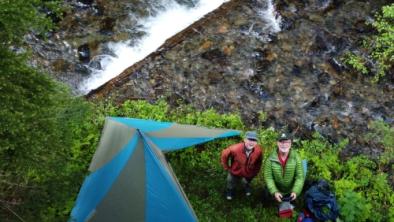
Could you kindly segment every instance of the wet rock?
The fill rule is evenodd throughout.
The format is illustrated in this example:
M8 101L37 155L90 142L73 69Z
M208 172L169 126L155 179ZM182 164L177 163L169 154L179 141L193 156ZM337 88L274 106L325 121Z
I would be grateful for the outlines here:
M89 65L90 68L94 70L102 70L102 67L100 59L97 57L96 58L98 59L94 59L90 60Z
M273 60L275 60L278 56L277 54L269 49L266 49L262 51L262 55L264 59L265 59L269 62L273 62Z
M331 126L334 128L332 129L338 130L340 127L340 122L338 118L334 115L331 120Z
M177 0L175 1L182 5L187 5L189 7L194 7L198 2L198 0Z
M226 56L221 50L217 49L213 49L202 53L201 56L202 58L212 62L215 63L217 63L221 65L226 65L227 62L226 57Z
M90 71L87 65L79 64L77 64L75 68L76 71L82 75L86 76L90 74Z
M294 64L291 72L292 74L297 76L301 75L302 70L301 69L299 66L295 65Z
M84 63L88 63L90 60L90 49L88 44L83 44L78 47L78 56L80 61Z
M51 65L53 67L54 71L59 72L63 72L67 70L68 70L68 69L70 65L68 62L63 59L58 59L54 61Z
M216 84L220 83L223 79L224 78L223 73L219 72L209 72L207 75L208 80L208 84Z
M235 48L236 47L232 44L229 44L225 45L222 49L223 53L227 56L231 56Z
M331 47L327 39L324 34L325 33L318 33L315 37L315 38L314 42L312 46L312 50L318 53L322 53L327 51L330 50Z
M91 5L94 1L95 0L79 0L77 1L87 5Z
M354 28L356 32L361 34L364 33L371 33L375 32L375 31L372 26L367 24L367 20L365 19L360 19L356 21L355 20L354 27Z
M331 66L339 73L343 72L345 70L345 66L335 58L330 58L328 61Z
M228 32L229 30L229 25L227 24L224 24L220 25L220 26L217 31L219 34L223 34Z
M112 34L113 32L114 27L116 22L113 18L107 17L105 18L101 21L101 23L100 32L107 35Z
M331 90L333 96L337 98L339 97L343 97L345 95L345 91L344 86L340 83L335 84L332 88L332 92Z
M205 40L207 41L204 41L202 45L200 46L200 50L204 50L204 51L210 48L213 44L213 42L209 40Z
M338 4L336 4L335 5L334 0L313 0L309 2L311 2L311 6L312 10L315 10L324 12L328 10L332 9L338 6Z
M286 19L283 19L280 25L281 30L289 30L293 28L294 28L294 21L290 20L292 19L284 18Z
M331 78L329 74L325 72L322 72L318 74L318 80L320 84L328 84Z

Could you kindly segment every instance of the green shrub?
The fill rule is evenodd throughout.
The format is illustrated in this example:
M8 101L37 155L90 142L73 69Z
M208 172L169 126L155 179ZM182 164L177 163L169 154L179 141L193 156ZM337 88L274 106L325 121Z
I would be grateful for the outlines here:
M363 74L368 74L368 69L366 68L364 59L360 56L358 56L354 54L349 52L350 53L346 53L343 60L344 60L345 63L351 66L354 70Z
M363 56L348 52L343 56L342 60L356 71L363 74L368 74L371 70L374 74L374 78L373 76L372 82L377 82L384 77L389 70L393 67L394 61L394 4L383 6L381 12L375 15L376 20L371 24L366 24L371 26L376 30L377 34L368 37L363 40L363 45L361 51L366 51L367 55ZM376 66L369 71L365 64L366 60L370 60Z
M378 65L377 75L376 73L374 80L376 83L380 79L385 76L385 72L393 66L394 62L394 2L393 4L382 7L382 13L377 15L377 20L373 23L373 27L377 30L378 34L374 37L371 43L372 50L372 57L377 61Z
M307 174L313 179L324 179L328 181L331 181L340 177L343 167L339 158L339 152L345 147L348 142L349 141L345 140L340 143L336 145L332 145L319 134L317 132L313 134L312 140L304 140L300 141L300 153L302 158L308 160L308 169L312 172Z
M382 121L374 121L369 124L369 127L370 131L366 136L367 140L376 142L382 145L384 149L379 159L381 164L386 164L390 163L390 161L394 160L394 127L390 127L389 125Z
M373 219L371 212L372 208L372 207L361 194L350 190L343 193L345 194L340 198L339 197L340 212L342 219L347 222L360 221L367 221L367 219Z

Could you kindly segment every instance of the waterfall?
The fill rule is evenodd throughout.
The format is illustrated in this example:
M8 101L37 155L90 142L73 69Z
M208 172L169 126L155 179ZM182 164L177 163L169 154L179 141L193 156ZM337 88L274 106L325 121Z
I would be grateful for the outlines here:
M282 19L279 13L277 13L274 5L272 1L273 0L266 0L266 7L262 9L259 13L259 14L262 18L264 20L267 22L267 26L265 28L268 32L272 33L276 33L282 30L281 29L280 27Z
M154 17L149 17L141 21L142 29L146 33L135 45L130 45L130 41L108 43L108 47L112 53L112 55L100 55L100 63L101 69L97 69L91 68L91 77L82 82L79 88L81 92L85 94L101 85L120 74L124 70L144 58L159 47L169 38L182 30L208 13L212 11L228 0L200 0L194 7L190 8L181 5L174 1L167 3L164 10L160 12Z

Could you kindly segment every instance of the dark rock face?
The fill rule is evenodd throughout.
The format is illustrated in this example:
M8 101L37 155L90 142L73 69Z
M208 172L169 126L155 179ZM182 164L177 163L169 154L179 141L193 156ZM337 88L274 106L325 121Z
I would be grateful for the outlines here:
M394 113L388 102L394 99L393 87L382 87L374 85L362 77L349 75L340 59L341 55L354 46L359 28L355 29L354 25L370 13L380 8L375 4L352 1L286 1L282 3L280 12L287 23L286 28L277 34L263 32L269 23L259 16L263 7L255 7L262 2L253 0L245 1L234 0L218 11L204 22L194 24L189 30L198 30L198 33L190 31L179 34L166 42L157 52L153 53L141 62L131 67L107 84L89 94L89 98L109 99L120 103L129 98L139 98L154 101L160 98L166 98L174 107L181 101L188 104L192 104L199 109L214 108L222 112L238 111L251 126L262 124L279 128L286 126L299 136L308 136L310 132L316 130L334 142L346 136L351 139L347 152L365 153L376 156L375 150L363 138L369 121L392 119ZM259 111L266 111L268 119L261 124L257 119Z

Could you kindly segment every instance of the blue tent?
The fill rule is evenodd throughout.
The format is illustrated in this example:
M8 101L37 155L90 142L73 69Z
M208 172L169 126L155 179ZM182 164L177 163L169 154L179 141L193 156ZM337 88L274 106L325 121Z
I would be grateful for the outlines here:
M164 156L162 151L171 151L181 149L213 140L213 139L239 135L239 131L222 129L210 129L202 127L165 122L127 118L107 118L104 127L99 146L95 153L89 168L90 173L85 180L82 186L71 215L70 221L150 221L154 222L167 221L197 221L196 215Z

